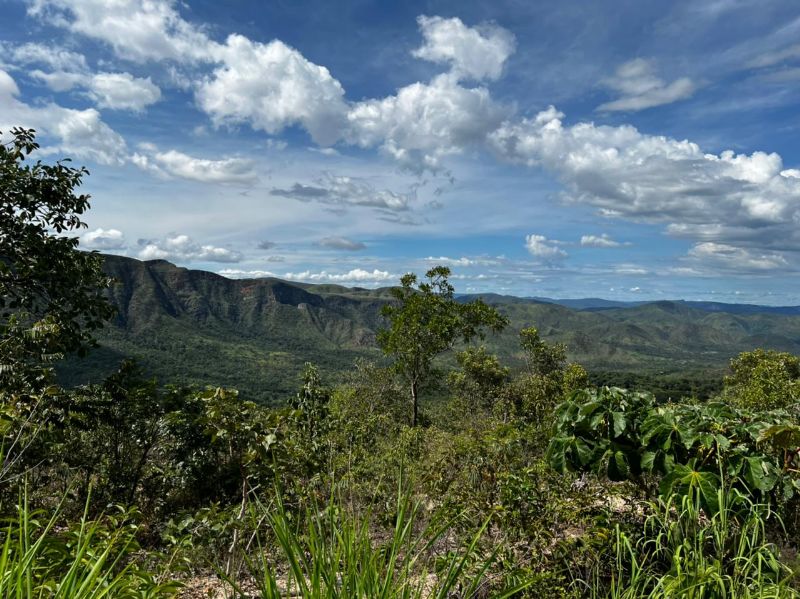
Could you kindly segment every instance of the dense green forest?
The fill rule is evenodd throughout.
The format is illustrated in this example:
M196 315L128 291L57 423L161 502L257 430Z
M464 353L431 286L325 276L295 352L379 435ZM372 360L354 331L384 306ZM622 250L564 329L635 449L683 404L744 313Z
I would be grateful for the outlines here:
M15 130L0 155L0 597L363 597L778 598L799 596L797 541L800 528L800 365L796 316L714 313L671 303L587 312L539 302L456 296L447 267L403 277L394 288L375 291L309 287L272 280L236 282L162 263L144 263L79 251L75 235L90 199L78 192L85 170L30 160L37 146L31 131ZM81 363L112 370L104 379L78 385L68 374ZM676 363L675 346L689 336L694 353ZM158 380L151 375L158 362L183 376ZM299 354L319 362L298 372L292 365ZM722 373L721 347L737 349ZM180 356L207 356L189 365ZM756 349L771 334L772 349ZM228 361L236 367L215 369L213 364ZM248 392L236 392L237 374ZM124 358L142 356L143 366Z

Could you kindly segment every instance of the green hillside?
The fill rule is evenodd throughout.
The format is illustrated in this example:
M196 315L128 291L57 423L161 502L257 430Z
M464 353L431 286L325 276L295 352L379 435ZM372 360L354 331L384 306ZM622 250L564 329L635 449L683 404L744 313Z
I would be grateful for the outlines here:
M100 347L85 359L72 358L60 369L64 381L73 384L96 380L112 371L124 357L136 357L150 374L177 383L226 385L239 388L245 396L263 402L279 401L291 394L305 362L313 362L330 376L349 368L358 357L380 358L374 335L383 323L379 309L388 299L387 291L294 283L277 279L231 280L212 273L181 268L164 261L143 261L108 255L104 269L118 281L111 294L119 313L115 319L99 336ZM508 316L512 325L499 336L487 339L487 345L507 362L519 365L518 330L535 325L546 340L567 343L571 358L585 365L599 383L659 374L663 381L678 377L700 381L718 378L732 356L759 346L800 354L800 316L768 313L739 314L699 309L684 302L659 302L598 310L581 310L538 300L489 295L483 297Z

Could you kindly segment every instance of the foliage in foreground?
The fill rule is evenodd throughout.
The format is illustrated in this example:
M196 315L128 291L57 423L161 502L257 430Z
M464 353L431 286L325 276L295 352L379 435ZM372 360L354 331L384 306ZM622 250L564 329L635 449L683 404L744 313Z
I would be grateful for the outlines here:
M757 504L734 488L725 485L717 490L717 511L712 515L703 512L704 498L699 487L692 487L687 494L671 494L643 506L648 513L642 530L632 535L616 527L611 568L599 568L587 586L592 597L614 599L644 599L667 598L696 599L792 599L800 597L800 592L791 586L792 570L780 560L780 551L768 538L769 528L779 519L767 504Z
M476 549L488 525L488 521L468 540L464 548L437 556L434 547L447 541L446 536L452 532L452 521L437 523L421 517L421 504L411 499L407 492L399 492L395 506L395 522L383 541L376 541L374 524L368 512L360 515L347 508L343 500L333 493L325 506L309 504L299 518L287 510L278 493L274 509L257 502L249 514L254 524L266 519L271 545L257 532L255 557L246 557L246 571L258 588L261 597L270 598L300 596L309 598L398 599L444 599L452 596L475 597L482 591L498 599L514 596L529 584L523 583L505 589L491 588L486 576L495 556L479 557ZM241 587L229 578L233 590L242 595Z
M629 392L619 389L602 388L598 390L580 390L557 408L553 436L548 451L550 463L558 471L591 471L604 473L612 481L632 480L647 488L647 476L660 480L659 489L662 495L697 487L705 508L713 513L717 508L717 496L723 477L731 480L746 492L760 498L791 499L799 488L797 442L800 436L792 425L793 415L781 410L754 411L720 402L701 404L686 403L657 405L650 394Z
M0 599L47 597L58 599L98 599L105 597L124 599L155 599L173 596L179 585L166 579L136 563L136 552L140 549L136 539L137 528L135 512L120 510L92 521L86 512L78 522L65 526L60 522L62 515L59 508L49 515L29 507L27 495L23 494L15 510L15 517L8 518L0 534Z

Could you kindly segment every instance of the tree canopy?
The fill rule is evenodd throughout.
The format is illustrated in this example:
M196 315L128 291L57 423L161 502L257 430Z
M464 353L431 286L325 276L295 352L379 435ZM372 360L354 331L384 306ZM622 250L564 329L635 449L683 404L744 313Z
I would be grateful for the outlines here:
M471 302L458 302L454 295L454 288L449 282L450 268L438 265L427 272L425 281L418 283L416 275L411 273L402 276L400 286L391 290L396 303L384 306L382 313L390 322L389 328L378 332L378 343L386 355L394 358L394 367L406 380L410 388L412 409L411 424L416 427L418 420L418 398L419 386L431 375L433 358L451 349L459 342L467 343L474 338L482 336L485 329L500 331L507 325L507 319L496 310L479 299Z
M0 144L0 382L7 386L13 380L33 385L38 378L36 367L54 356L73 351L83 353L92 343L92 332L114 313L103 292L111 280L102 273L100 256L78 250L79 239L69 234L86 226L80 217L89 207L89 195L76 193L87 170L68 166L68 159L49 166L38 160L29 164L30 155L38 148L33 130L14 128L9 141Z

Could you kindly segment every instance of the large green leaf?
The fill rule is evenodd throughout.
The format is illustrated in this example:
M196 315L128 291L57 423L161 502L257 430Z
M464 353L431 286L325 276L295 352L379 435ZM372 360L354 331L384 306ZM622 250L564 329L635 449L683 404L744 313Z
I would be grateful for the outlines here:
M755 489L764 492L770 491L775 485L778 479L778 471L774 464L769 461L766 457L754 456L749 456L745 458L745 464L744 477L748 485Z

